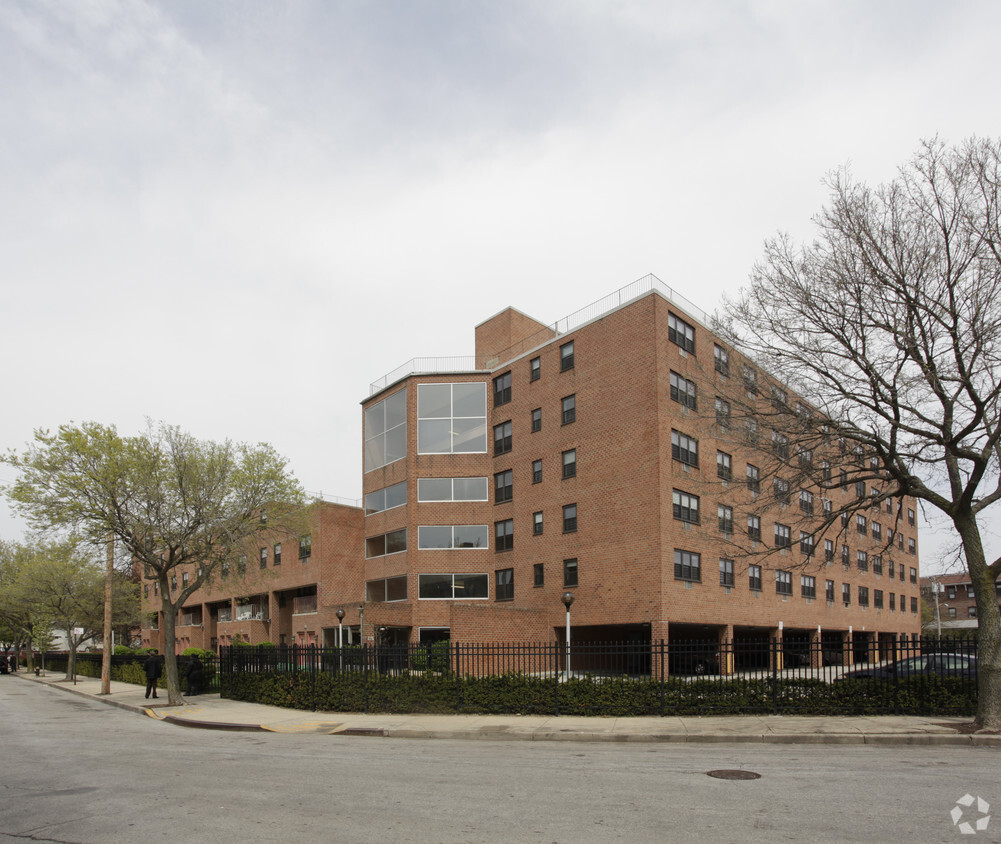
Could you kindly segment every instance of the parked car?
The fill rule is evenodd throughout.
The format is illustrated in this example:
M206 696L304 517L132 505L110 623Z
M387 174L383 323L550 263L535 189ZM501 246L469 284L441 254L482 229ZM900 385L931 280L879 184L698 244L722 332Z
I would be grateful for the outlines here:
M866 678L883 680L897 678L905 679L909 677L932 674L940 676L956 676L976 678L976 658L968 655L952 654L927 654L882 664L848 671L842 675L842 679L861 679Z
M711 642L689 641L677 641L671 643L669 647L669 673L674 674L689 674L702 675L719 673L720 657L718 644Z

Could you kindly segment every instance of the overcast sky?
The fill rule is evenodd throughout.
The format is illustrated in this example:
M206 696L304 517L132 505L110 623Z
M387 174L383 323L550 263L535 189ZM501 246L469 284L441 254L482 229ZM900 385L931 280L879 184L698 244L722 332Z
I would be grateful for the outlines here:
M825 201L824 173L847 162L866 181L888 180L924 138L999 134L996 59L1001 3L928 0L569 2L334 2L6 0L0 15L0 349L5 366L0 448L22 448L36 428L95 419L134 434L147 417L176 424L202 438L271 442L310 492L357 499L361 493L361 412L369 383L415 356L471 355L475 325L509 305L549 324L650 272L709 312L744 284L765 238L781 230L808 238L811 217ZM0 538L19 539L24 528L0 506ZM922 532L923 566L932 569L930 531Z

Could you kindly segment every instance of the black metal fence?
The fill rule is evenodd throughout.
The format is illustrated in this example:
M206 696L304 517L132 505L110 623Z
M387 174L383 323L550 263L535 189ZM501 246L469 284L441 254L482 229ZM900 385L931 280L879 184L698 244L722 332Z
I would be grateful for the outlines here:
M593 642L500 644L449 642L322 649L314 646L225 647L219 652L222 696L295 708L352 711L655 715L759 712L817 714L972 714L976 707L976 640L927 640L902 643L885 639L850 643L826 641L694 641L602 643Z

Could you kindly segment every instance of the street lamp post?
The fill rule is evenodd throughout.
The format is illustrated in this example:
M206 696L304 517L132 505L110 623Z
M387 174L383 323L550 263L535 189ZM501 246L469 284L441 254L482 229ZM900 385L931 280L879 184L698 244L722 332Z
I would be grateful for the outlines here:
M345 613L343 608L337 608L336 615L338 619L338 640L339 662L339 667L342 672L343 670L343 618Z
M359 634L360 644L364 647L363 622L364 624L364 605L359 605L358 609L359 613Z
M571 633L570 608L575 598L574 592L567 591L562 594L561 599L566 609L566 679L569 680L571 669Z

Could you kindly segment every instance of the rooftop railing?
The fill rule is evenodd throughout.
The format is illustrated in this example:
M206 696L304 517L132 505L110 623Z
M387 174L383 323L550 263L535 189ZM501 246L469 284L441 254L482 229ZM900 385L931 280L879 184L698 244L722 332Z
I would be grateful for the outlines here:
M492 369L558 337L566 334L654 290L684 310L687 314L707 326L709 318L707 313L651 273L538 331L516 344L500 352ZM374 395L402 378L415 374L472 371L481 371L475 356L459 357L414 358L387 374L370 385L370 395Z

